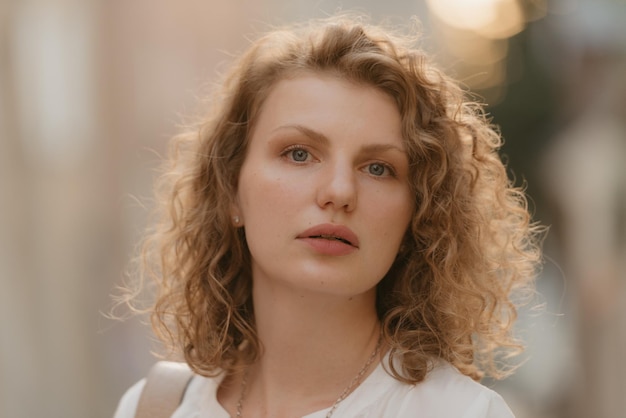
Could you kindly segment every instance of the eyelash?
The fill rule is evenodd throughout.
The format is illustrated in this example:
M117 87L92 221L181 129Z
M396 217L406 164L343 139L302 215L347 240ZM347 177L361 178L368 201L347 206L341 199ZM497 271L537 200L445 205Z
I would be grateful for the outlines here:
M312 157L312 153L305 147L301 145L291 145L283 150L280 157L288 158L291 162L298 163L303 163L307 162L310 157ZM390 164L378 161L368 163L363 170L367 171L367 168L373 165L379 165L383 167L388 172L388 176L384 175L378 176L368 172L366 173L373 177L378 178L392 177L395 178L397 177L397 173L393 166L390 165ZM307 153L307 159L303 161L295 160L291 154L296 151L303 151Z

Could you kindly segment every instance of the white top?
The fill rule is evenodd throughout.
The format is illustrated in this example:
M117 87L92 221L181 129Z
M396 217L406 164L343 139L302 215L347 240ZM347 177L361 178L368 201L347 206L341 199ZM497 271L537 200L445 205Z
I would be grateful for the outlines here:
M333 418L379 418L384 417L407 418L508 418L515 417L504 401L497 393L462 374L450 364L442 362L426 375L425 380L415 385L411 385L398 381L387 373L381 364L345 399L340 403L333 414ZM212 378L195 375L192 379L178 408L171 418L198 418L202 417L221 418L231 418L217 400L217 390L224 375ZM114 418L133 418L141 392L145 383L145 379L135 384L125 393L120 402ZM324 418L331 407L307 415L302 418Z

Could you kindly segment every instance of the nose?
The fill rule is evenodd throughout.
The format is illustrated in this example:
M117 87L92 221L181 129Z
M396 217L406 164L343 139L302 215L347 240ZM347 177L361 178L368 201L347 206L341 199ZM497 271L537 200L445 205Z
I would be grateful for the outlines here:
M350 164L338 162L325 167L321 172L317 191L317 204L322 208L332 207L337 210L343 210L350 213L356 207L357 199L357 180L353 168Z

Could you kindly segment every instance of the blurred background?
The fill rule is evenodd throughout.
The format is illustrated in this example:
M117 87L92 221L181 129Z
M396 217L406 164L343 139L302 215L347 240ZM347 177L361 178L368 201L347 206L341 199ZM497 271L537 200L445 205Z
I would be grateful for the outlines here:
M503 154L518 184L527 183L536 220L552 227L546 243L546 265L537 283L543 311L522 310L518 332L530 345L517 375L502 382L485 382L503 395L519 418L626 417L626 103L626 2L622 0L389 0L383 1L279 0L180 0L0 0L0 417L111 417L121 393L145 374L153 361L150 331L137 317L122 323L106 319L115 285L120 283L146 221L155 167L184 116L196 112L199 98L220 70L267 24L279 24L354 9L404 26L414 14L423 22L424 46L443 67L483 98L506 140Z

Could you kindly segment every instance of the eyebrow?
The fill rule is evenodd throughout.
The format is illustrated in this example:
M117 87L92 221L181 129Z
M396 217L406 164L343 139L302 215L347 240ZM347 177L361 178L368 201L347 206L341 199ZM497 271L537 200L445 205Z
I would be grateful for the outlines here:
M282 125L272 131L272 132L288 129L295 129L311 139L324 145L328 145L331 141L324 134L302 125L298 124L288 124L286 125ZM368 152L375 152L396 151L406 155L406 151L401 147L393 144L384 144L373 144L362 146L363 151Z
M285 125L282 125L273 130L273 132L277 131L290 129L294 129L298 131L308 137L324 145L328 145L330 142L328 138L323 134L305 126L297 124L289 124Z

